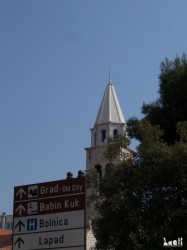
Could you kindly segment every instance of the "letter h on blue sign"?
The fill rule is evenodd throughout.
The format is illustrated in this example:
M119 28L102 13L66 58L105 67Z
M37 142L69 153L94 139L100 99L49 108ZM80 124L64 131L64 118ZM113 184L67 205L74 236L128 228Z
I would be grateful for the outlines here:
M28 231L37 230L37 219L28 219L27 222L27 229Z

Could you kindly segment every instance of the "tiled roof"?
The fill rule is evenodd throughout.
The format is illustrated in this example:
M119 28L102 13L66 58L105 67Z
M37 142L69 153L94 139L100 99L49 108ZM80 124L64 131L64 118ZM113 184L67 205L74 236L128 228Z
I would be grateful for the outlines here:
M0 236L7 235L12 235L12 230L2 229L0 229Z
M3 250L12 250L12 232L11 230L1 229L0 230L0 249Z

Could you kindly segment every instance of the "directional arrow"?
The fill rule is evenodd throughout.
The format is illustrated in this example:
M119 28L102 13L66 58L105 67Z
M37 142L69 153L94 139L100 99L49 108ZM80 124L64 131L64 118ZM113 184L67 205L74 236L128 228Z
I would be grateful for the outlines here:
M20 237L16 240L15 245L18 244L18 248L21 248L21 243L24 244L24 242L21 237Z
M25 223L24 225L23 222L20 220L15 226L15 228L19 227L18 231L19 230L20 233L22 227L26 228L25 227Z
M17 213L18 211L20 217L22 215L22 211L25 211L25 207L21 204L16 208L15 212Z
M20 200L21 199L24 197L22 196L27 194L26 193L24 189L22 188L20 188L16 194L17 197L18 195Z

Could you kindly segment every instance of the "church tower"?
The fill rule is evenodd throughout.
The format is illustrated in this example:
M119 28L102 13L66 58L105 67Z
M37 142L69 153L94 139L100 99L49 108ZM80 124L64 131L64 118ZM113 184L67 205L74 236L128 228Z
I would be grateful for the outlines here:
M110 78L106 87L95 122L93 127L91 130L91 147L86 148L86 168L87 172L96 169L101 177L105 174L105 168L108 162L104 155L103 155L106 150L108 138L120 134L126 135L126 124L124 116L117 97L114 87L111 80Z
M91 128L91 147L86 148L86 170L88 174L90 171L97 170L98 182L100 177L104 176L106 167L109 162L105 157L104 154L107 148L107 142L109 137L113 137L119 134L126 135L126 124L124 116L117 97L114 87L110 78L109 77L109 81L106 87L100 106L93 128ZM93 234L92 228L92 224L91 222L93 218L97 216L96 212L93 206L88 206L86 212L86 219L88 228L87 229L87 249L90 250L94 247L96 240ZM88 198L91 193L96 192L95 194L99 195L99 190L87 189L87 194ZM124 152L130 153L132 151L127 147ZM112 163L118 163L121 159L117 159Z

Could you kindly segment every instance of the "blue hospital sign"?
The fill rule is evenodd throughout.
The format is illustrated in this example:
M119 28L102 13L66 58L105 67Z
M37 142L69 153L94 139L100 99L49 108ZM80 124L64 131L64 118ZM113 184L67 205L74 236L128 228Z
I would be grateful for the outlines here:
M37 219L33 218L35 219L28 219L27 222L27 230L30 231L37 230Z

